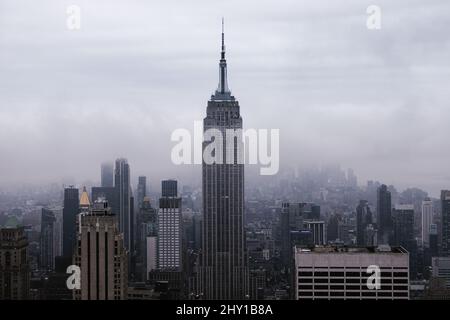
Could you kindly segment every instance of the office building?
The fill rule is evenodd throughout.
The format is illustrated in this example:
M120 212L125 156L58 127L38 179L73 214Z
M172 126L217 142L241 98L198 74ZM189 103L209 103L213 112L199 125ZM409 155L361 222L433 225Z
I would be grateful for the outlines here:
M383 299L395 300L400 299L409 299L409 261L408 252L400 247L381 246L377 247L351 247L322 246L309 249L295 247L295 298L299 300L314 300L323 299L327 300L344 299L355 299L359 300L372 299L376 300ZM373 286L376 282L368 279L375 273L368 267L379 266L379 287Z
M56 251L55 244L55 225L56 219L55 214L50 210L42 207L41 216L41 221L40 244L40 269L46 272L55 270L55 255Z
M9 227L0 229L0 300L25 300L29 298L30 282L30 268L28 258L28 241L23 227L16 226L16 227Z
M101 187L108 188L110 188L114 186L113 182L114 176L113 164L109 162L106 162L101 164Z
M304 222L304 228L311 231L312 235L312 241L314 245L324 245L327 243L325 222L323 221L307 220L305 221Z
M181 271L182 267L182 225L181 202L181 198L177 196L177 184L175 180L167 180L162 182L162 195L159 201L158 222L158 269L166 271ZM152 243L149 243L151 248Z
M356 235L357 245L362 247L367 246L373 245L376 241L375 237L376 235L375 231L371 232L371 230L374 230L373 223L374 223L373 219L372 212L368 204L368 201L364 200L360 200L360 202L356 209Z
M73 254L73 249L75 244L76 234L76 226L77 216L79 212L79 190L72 186L64 189L64 195L63 222L63 256L67 261L71 261Z
M392 234L392 219L391 215L392 211L391 196L391 192L387 190L387 186L383 184L377 190L377 214L378 236L378 242L381 244L389 244L390 239Z
M203 158L202 171L203 215L203 239L200 272L200 292L204 299L243 299L249 295L249 278L245 240L244 223L244 171L242 143L239 138L225 135L227 129L242 129L242 120L239 103L231 93L228 87L227 78L227 65L225 54L224 33L222 29L222 49L219 67L219 84L215 93L208 102L207 114L203 122L203 128L205 133L215 130L221 132L223 137L223 148L211 152L211 159ZM203 143L204 154L210 147L211 141L206 137Z
M433 202L430 198L426 198L422 203L421 228L421 237L422 247L428 247L429 245L429 232L431 224L433 224Z
M450 289L450 257L432 257L432 277L435 278L439 278L444 280L445 282L446 289Z
M144 199L145 198L147 194L146 185L147 184L145 176L140 176L138 177L137 196L137 209L138 209L142 206Z
M134 233L134 219L133 221L134 214L131 207L131 196L132 198L130 183L130 167L126 159L116 159L115 176L115 186L117 194L118 200L118 214L120 231L124 234L124 241L126 249L131 253L134 251L133 235Z
M127 296L128 273L127 258L127 252L124 246L123 234L119 230L119 226L117 216L112 213L106 201L99 199L92 206L88 212L81 213L78 224L77 243L77 249L74 256L74 262L81 268L81 288L73 291L75 300L124 300Z
M442 239L441 248L441 255L446 257L450 256L450 190L442 190L441 193L441 235Z

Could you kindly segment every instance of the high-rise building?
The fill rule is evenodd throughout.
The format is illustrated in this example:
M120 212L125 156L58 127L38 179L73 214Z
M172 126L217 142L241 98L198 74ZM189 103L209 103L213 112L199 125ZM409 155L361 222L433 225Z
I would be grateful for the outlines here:
M356 238L358 246L367 246L375 240L366 237L368 236L367 230L373 225L373 219L371 210L368 204L368 201L364 200L360 200L360 202L356 209Z
M139 176L138 180L137 193L137 209L138 209L142 206L144 199L145 198L147 194L146 187L147 182L146 181L146 177L144 176Z
M222 136L222 147L214 151L215 160L203 158L202 169L203 217L203 240L200 273L200 294L206 299L244 299L249 293L249 278L244 229L244 165L242 160L243 152L240 139L226 134L226 129L242 130L242 121L239 104L228 88L223 25L222 22L222 48L219 66L219 86L208 102L207 114L203 122L204 132L220 132ZM206 138L203 143L203 151L207 152L211 142Z
M13 228L6 228L0 229L0 300L25 300L29 298L30 280L30 270L27 251L28 249L28 241L23 227L17 227Z
M324 245L327 243L325 222L323 221L309 220L305 220L304 223L304 228L311 231L312 235L312 242L316 245Z
M408 250L412 250L415 242L414 231L414 205L396 205L392 212L393 219L394 233L393 233L395 245L402 246Z
M70 186L72 187L65 188L64 193L63 223L63 257L69 261L72 259L76 236L76 218L79 211L79 191L77 188Z
M401 247L380 246L376 247L343 247L328 246L324 247L316 247L311 249L295 248L295 299L300 300L313 300L324 299L328 300L341 299L355 299L359 300L372 299L378 300L383 299L393 300L402 299L409 299L409 261L408 252ZM380 268L379 288L372 286L376 283L369 279L374 273L374 265Z
M429 235L430 225L433 224L433 202L430 198L426 198L422 203L421 229L421 235L422 247L428 247L429 245Z
M106 201L100 199L95 202L88 212L82 212L79 217L77 239L77 249L74 256L74 262L81 268L81 288L74 291L74 298L78 300L121 300L126 299L127 295L128 272L127 267L127 252L124 246L123 235L119 230L117 216L112 213Z
M410 269L412 278L416 278L418 269L417 251L417 242L414 235L414 205L407 205L396 205L392 212L393 224L393 244L397 246L401 246L406 249L409 253L410 259Z
M131 198L130 175L130 168L128 163L126 159L116 159L115 176L115 187L117 191L119 210L118 214L120 231L124 234L124 240L125 246L130 253L133 252L134 245L132 240L134 232L133 231L134 222L133 221L133 213L131 210L131 203L130 198Z
M445 282L447 290L448 289L450 289L450 257L432 257L432 276L435 278L442 278Z
M182 267L182 225L181 202L181 198L177 197L177 184L175 180L167 180L162 182L162 195L159 202L158 221L158 269L166 271L181 271Z
M157 269L157 218L158 214L156 209L152 207L150 200L151 199L145 196L143 202L139 210L139 214L137 220L137 244L138 242L137 251L138 277L143 281L147 280L150 271Z
M101 164L101 187L106 187L104 188L113 187L113 181L114 175L113 164L110 162L106 162Z
M303 203L287 202L282 204L280 220L281 259L284 267L289 268L293 265L293 249L295 245L309 246L314 244L318 245L322 245L326 244L326 235L325 222L318 220L314 220L320 218L320 206L309 203Z
M41 212L41 221L40 244L40 269L43 271L53 271L55 268L55 255L56 251L55 246L55 226L56 218L53 212L49 209L43 208Z
M450 190L442 190L441 193L441 235L442 239L441 248L441 255L446 257L450 256Z
M392 220L391 213L392 215L391 192L387 190L387 186L383 184L377 190L377 214L378 236L378 242L381 244L389 244L390 239L392 232Z

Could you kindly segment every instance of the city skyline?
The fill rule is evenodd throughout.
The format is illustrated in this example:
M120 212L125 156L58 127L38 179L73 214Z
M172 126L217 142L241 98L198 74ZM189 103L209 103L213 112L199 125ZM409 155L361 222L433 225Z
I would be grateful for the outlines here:
M450 24L442 10L450 7L441 0L433 0L426 7L417 0L393 4L385 0L367 7L353 0L331 5L283 0L276 5L268 0L240 5L234 0L212 5L203 0L191 6L172 2L150 4L133 0L126 6L118 0L57 5L55 0L43 0L37 15L3 14L19 9L12 0L0 3L0 28L23 19L10 33L0 30L0 61L11 58L11 64L0 63L0 145L3 149L0 169L0 300L223 300L221 314L237 314L252 300L259 316L276 300L450 300L450 176L447 171L450 150L445 148L448 137L450 63L445 54L450 45L442 28ZM176 314L218 313L217 308L201 307L191 309L178 305ZM218 33L211 22L222 21ZM210 60L211 48L215 48L214 61ZM216 63L215 78L209 72Z

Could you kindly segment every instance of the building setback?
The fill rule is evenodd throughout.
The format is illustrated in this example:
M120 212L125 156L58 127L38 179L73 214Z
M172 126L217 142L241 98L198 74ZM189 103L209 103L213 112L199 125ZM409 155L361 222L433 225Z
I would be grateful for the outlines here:
M229 90L227 80L227 65L225 54L224 33L222 27L222 49L219 67L219 86L208 102L207 114L203 122L204 132L220 132L223 138L222 148L218 147L214 153L217 161L206 162L207 159L203 158L202 171L203 215L203 230L201 264L199 269L200 281L198 294L205 299L245 299L248 295L249 280L244 228L244 165L242 161L243 150L240 138L226 136L226 129L242 129L242 121L239 104ZM203 150L207 152L210 141L205 133L205 139L203 143Z

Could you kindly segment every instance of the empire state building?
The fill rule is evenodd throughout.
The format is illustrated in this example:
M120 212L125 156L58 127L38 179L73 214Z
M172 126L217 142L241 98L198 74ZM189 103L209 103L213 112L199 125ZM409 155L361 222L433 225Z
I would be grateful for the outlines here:
M227 136L226 131L242 129L242 121L239 104L228 88L227 77L227 64L225 55L224 32L222 20L222 44L221 57L219 65L219 86L208 102L207 109L207 114L203 122L204 132L203 151L211 142L206 140L206 130L213 130L222 134L223 142L219 150L214 151L221 154L222 162L207 163L203 157L202 172L203 214L203 232L199 288L203 299L245 299L248 294L248 268L246 250L244 226L244 163L238 160L241 155L239 138Z

